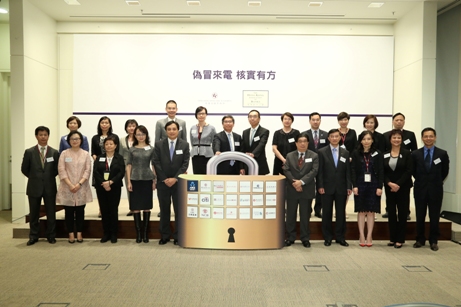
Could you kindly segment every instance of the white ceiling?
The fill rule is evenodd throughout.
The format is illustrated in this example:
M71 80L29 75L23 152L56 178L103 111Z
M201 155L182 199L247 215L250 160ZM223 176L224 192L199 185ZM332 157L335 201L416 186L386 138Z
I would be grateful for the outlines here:
M334 23L393 23L423 0L404 0L382 1L384 5L380 8L368 8L369 4L374 1L366 0L351 1L347 0L323 1L322 7L308 7L310 0L261 0L262 5L258 7L248 7L248 0L201 0L201 6L188 6L185 0L139 0L140 6L128 6L124 0L78 0L81 5L67 5L64 0L27 0L57 21L138 21L155 22L240 22L247 23L258 22L307 23L317 22ZM454 1L450 0L436 0L439 10ZM8 8L8 0L0 0L0 8ZM0 22L8 22L8 15L0 14Z

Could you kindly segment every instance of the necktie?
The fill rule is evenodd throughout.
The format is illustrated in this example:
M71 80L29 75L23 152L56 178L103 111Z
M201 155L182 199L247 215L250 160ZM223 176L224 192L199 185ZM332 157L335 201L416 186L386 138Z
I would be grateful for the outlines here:
M318 138L317 131L314 131L314 141L315 147L317 150L318 146L318 142L319 142Z
M303 166L304 158L303 160L304 154L305 153L301 153L301 154L298 160L298 166L301 168Z
M254 136L256 131L255 129L252 129L250 140L250 147L252 145Z
M333 148L333 155L335 166L336 168L337 166L338 159L337 152L337 148Z
M42 168L44 168L45 152L45 147L41 147L40 150L41 160Z
M173 141L169 142L171 143L170 148L170 158L171 162L173 160L174 148L174 143Z
M234 151L234 147L232 141L231 134L229 133L227 134L230 148L230 151ZM232 166L235 164L235 160L231 160L230 163L231 167Z
M429 172L431 167L431 162L430 151L428 150L426 150L426 155L424 160L425 162L425 167L427 172Z

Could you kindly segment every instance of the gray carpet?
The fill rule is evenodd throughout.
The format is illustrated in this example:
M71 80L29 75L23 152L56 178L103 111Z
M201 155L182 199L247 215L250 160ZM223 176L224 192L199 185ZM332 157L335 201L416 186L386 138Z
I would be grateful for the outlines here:
M375 241L373 248L359 247L357 241L351 241L348 248L334 244L330 247L324 247L322 241L314 241L310 249L306 249L299 243L281 250L259 251L233 251L182 249L170 243L160 247L157 241L137 244L132 240L121 240L116 244L107 243L102 244L97 240L86 240L81 244L70 244L61 238L54 246L42 239L33 246L27 246L25 239L12 239L12 231L11 212L2 211L0 217L0 306L224 306L382 306L415 302L436 303L451 306L461 305L460 277L461 273L461 246L452 242L442 241L438 252L433 252L427 246L414 250L409 242L401 249L388 248L385 241Z

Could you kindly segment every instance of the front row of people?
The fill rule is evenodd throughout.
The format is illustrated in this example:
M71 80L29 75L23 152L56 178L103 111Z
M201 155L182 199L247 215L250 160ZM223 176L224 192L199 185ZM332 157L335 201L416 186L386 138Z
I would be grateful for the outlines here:
M287 155L284 170L287 182L286 226L287 238L284 246L291 246L296 238L296 217L299 206L300 226L300 238L304 247L310 247L309 234L309 221L312 210L311 205L316 192L320 194L322 202L322 230L325 246L330 246L333 239L342 246L349 246L345 239L346 225L345 211L348 195L354 194L355 211L358 217L359 245L371 247L375 213L380 213L382 189L384 184L386 195L386 205L389 215L389 224L390 242L386 245L401 248L405 241L406 227L411 188L413 184L411 176L415 179L414 190L417 224L416 243L412 246L416 249L425 245L426 239L424 228L426 213L429 209L430 227L429 242L431 250L438 251L439 219L443 196L443 183L449 172L449 158L447 152L435 146L436 132L433 128L424 128L421 135L425 147L411 152L402 146L402 130L392 130L389 137L392 146L390 150L383 153L373 146L373 133L367 130L361 133L360 142L350 157L348 150L339 145L340 133L338 129L333 129L328 132L329 145L318 150L318 154L308 149L308 136L305 132L296 136L295 141L297 149ZM334 234L332 228L333 203L335 207L336 219ZM365 232L365 219L367 228Z

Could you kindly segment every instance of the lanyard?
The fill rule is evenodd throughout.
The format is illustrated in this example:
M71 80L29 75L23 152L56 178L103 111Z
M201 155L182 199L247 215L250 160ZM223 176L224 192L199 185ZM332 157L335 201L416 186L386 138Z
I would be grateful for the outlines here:
M46 150L44 155L42 155L40 148L44 146L42 146L38 145L37 148L38 151L43 162L45 162L45 159L47 155L48 150L48 146L46 146Z
M342 139L342 144L344 145L347 134L347 133L344 134L340 133L341 141Z
M366 154L364 154L364 159L366 167L366 171L368 174L369 170L369 163L371 159L370 156L369 152L368 154L368 159Z

